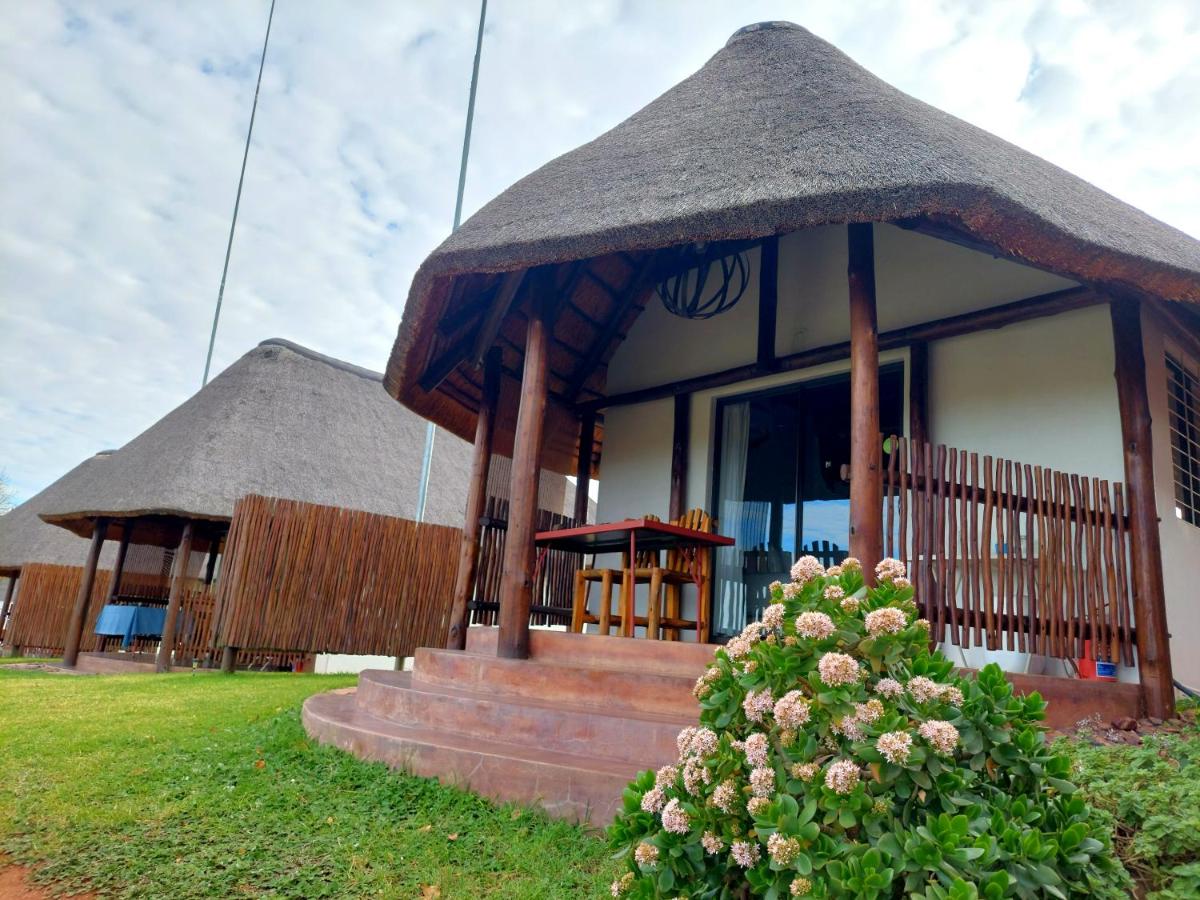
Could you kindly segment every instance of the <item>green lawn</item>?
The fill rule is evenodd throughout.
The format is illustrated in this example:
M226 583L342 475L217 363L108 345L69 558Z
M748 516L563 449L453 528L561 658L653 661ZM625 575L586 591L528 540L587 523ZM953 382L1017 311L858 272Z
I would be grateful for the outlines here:
M308 694L353 684L354 677L272 674L75 677L0 669L0 848L18 861L37 866L38 876L59 891L88 887L104 895L140 897L579 897L605 894L615 868L600 838L517 807L499 807L431 781L398 775L307 740L299 722L300 703Z

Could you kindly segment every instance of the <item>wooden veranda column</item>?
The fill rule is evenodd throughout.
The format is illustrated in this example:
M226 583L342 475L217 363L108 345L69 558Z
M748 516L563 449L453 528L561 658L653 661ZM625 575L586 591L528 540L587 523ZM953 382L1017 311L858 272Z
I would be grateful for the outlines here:
M848 280L850 313L851 419L850 554L860 559L868 583L873 584L875 567L882 555L882 482L880 468L880 429L877 326L872 224L868 223L848 224Z
M594 449L596 416L594 411L587 411L581 416L579 447L577 463L575 497L574 501L573 518L577 525L582 525L587 523L592 460Z
M536 510L548 391L548 363L553 277L539 277L532 299L526 338L521 399L517 421L510 479L509 512L500 591L497 653L499 657L523 659L529 656L529 627L535 559Z
M126 557L130 540L130 528L127 519L123 525L122 535L118 545L118 550L110 578L105 600L105 604L112 604L118 595ZM103 651L106 647L107 637L97 637L96 651Z
M108 522L106 518L101 517L96 520L82 579L69 622L64 642L64 654L63 661L65 666L76 666L83 629L86 622L99 558L105 538Z
M14 594L17 581L19 578L19 571L15 574L8 576L4 599L0 607L0 641L2 643L6 629L8 615Z
M446 645L448 649L464 650L469 617L468 605L475 588L480 547L481 521L484 512L500 388L501 370L500 349L495 346L489 350L485 363L481 399L478 415L471 472L455 587L449 617L449 625Z
M1139 302L1131 297L1112 300L1110 307L1114 341L1115 374L1122 431L1125 479L1129 497L1129 529L1131 552L1134 615L1141 695L1147 715L1166 719L1174 714L1174 693L1166 612L1158 516L1155 495L1151 427Z
M675 395L674 401L669 506L669 519L673 521L680 518L685 513L690 436L690 425L691 393L684 393Z
M164 623L161 641L156 659L156 672L160 673L169 672L172 664L172 655L175 644L177 624L190 560L193 535L193 523L189 519L185 524L175 560L175 566Z

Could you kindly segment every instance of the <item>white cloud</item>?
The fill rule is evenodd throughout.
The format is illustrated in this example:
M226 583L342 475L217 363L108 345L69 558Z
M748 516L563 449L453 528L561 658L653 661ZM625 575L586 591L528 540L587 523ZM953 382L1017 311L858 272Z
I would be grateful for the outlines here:
M268 3L226 2L9 4L0 23L0 114L5 122L0 164L0 463L26 497L98 448L124 443L192 393L199 385ZM1200 53L1200 12L1193 3L1024 2L1011 3L623 2L611 0L571 3L492 0L465 205L468 213L534 167L609 128L698 67L743 23L780 18L802 23L899 87L1042 155L1188 232L1200 235ZM214 364L217 372L263 338L281 335L372 368L383 368L415 266L450 229L477 12L476 0L433 3L397 0L333 4L312 0L278 0Z

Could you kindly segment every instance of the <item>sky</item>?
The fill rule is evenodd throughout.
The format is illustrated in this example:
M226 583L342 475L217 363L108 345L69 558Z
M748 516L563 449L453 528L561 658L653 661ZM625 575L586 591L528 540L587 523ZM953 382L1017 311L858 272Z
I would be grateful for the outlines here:
M200 384L270 0L211 0L71 3L2 1L0 37L0 465L21 501L99 449L121 446L191 395ZM772 18L799 22L902 90L1025 147L1192 235L1200 236L1200 7L1198 0L1084 0L783 2L692 0L491 0L464 205L466 215L534 168L618 123L703 64L739 26ZM376 370L383 370L416 266L450 232L478 11L477 0L355 0L278 0L213 363L215 374L265 338L282 337Z

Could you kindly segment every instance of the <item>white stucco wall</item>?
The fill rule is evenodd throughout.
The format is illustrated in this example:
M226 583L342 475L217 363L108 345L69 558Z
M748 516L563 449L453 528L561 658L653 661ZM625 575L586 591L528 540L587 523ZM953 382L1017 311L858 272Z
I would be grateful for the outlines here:
M1189 357L1169 336L1169 331L1157 317L1144 311L1142 318L1148 397L1151 411L1157 512L1160 520L1160 539L1164 571L1164 583L1173 672L1175 679L1192 688L1200 688L1200 654L1195 651L1200 632L1200 528L1177 517L1168 415L1165 355L1168 351L1196 371L1200 361Z

